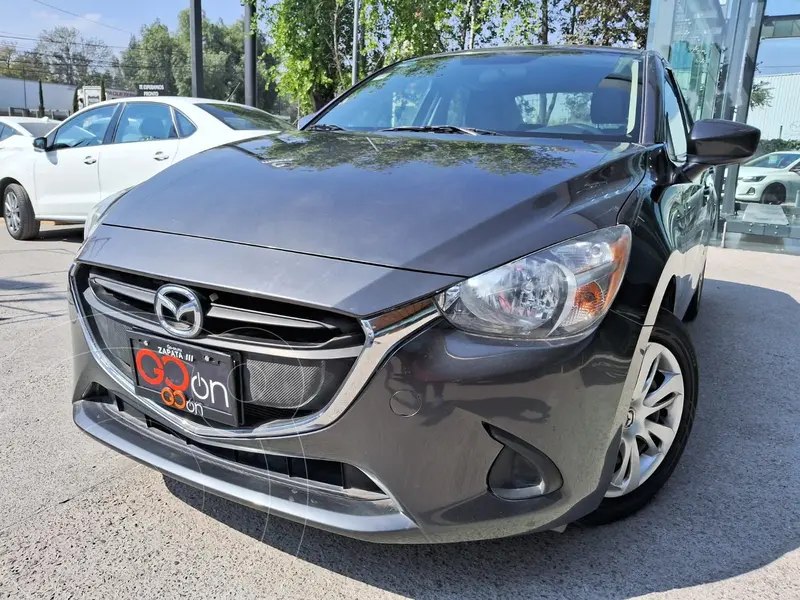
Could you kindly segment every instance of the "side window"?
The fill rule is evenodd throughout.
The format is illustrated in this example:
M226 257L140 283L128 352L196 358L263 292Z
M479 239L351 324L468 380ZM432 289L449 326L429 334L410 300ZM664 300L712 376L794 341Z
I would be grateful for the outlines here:
M175 113L179 134L181 138L186 138L193 134L197 129L195 125L184 115L179 110L173 109Z
M18 131L11 127L6 125L0 124L0 142L14 136L22 135Z
M178 138L172 119L170 107L164 104L131 102L127 104L121 116L114 138L114 143L127 143Z
M670 158L677 162L684 162L687 156L688 144L687 126L681 108L681 100L669 75L664 82L664 105L667 127L667 145Z
M116 105L108 105L92 109L80 114L67 122L57 130L53 147L57 149L94 146L102 144L107 130L116 109Z

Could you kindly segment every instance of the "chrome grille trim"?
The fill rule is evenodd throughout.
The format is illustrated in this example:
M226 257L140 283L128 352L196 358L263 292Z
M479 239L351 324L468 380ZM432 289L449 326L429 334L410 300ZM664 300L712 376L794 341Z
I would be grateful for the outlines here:
M206 317L225 319L253 325L288 327L303 329L334 330L331 326L325 323L297 317L293 317L228 306L211 301L210 309L206 312ZM90 273L89 278L90 284L149 305L154 305L156 292L146 288L117 280L101 275Z
M94 284L117 293L152 305L155 303L155 298L156 294L150 290L129 284L120 282L98 275L93 274L89 276L90 283Z
M366 339L353 367L343 383L328 405L313 414L298 418L273 421L251 428L221 429L191 422L147 399L136 396L133 382L119 370L106 356L95 340L81 311L81 295L77 288L74 275L78 263L73 263L69 271L69 289L79 315L79 322L91 354L101 367L130 398L147 412L153 414L191 439L229 441L246 438L268 438L293 436L323 428L337 420L351 405L380 365L398 344L436 321L440 316L432 300L428 299L372 318L360 320Z
M271 345L242 342L210 335L192 341L214 349L229 350L289 358L328 360L342 358L353 358L359 355L362 349L361 345L332 349L317 349L289 348ZM77 293L93 310L126 324L160 336L167 335L154 316L144 312L139 315L135 315L112 306L97 296L90 285L83 294Z

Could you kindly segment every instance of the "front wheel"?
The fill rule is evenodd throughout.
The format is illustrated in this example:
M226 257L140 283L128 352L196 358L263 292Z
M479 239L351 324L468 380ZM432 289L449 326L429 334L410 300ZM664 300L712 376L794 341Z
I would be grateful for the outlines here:
M786 199L786 188L782 185L778 183L775 183L768 185L762 194L760 202L763 204L773 204L780 205L784 203Z
M28 240L37 236L40 228L40 223L36 220L34 212L28 196L24 188L18 184L8 184L3 194L3 215L8 232L16 240Z
M667 481L676 467L687 443L694 419L698 394L698 368L694 348L683 323L672 313L662 310L646 346L633 397L630 401L613 475L603 501L595 511L584 518L583 522L592 525L609 523L629 516L647 504Z

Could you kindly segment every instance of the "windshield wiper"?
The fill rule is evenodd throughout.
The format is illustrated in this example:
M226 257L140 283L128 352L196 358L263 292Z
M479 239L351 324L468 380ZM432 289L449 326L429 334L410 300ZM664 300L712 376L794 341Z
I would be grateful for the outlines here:
M333 124L327 124L320 123L309 126L304 130L308 131L347 131L346 129L340 126Z
M493 131L475 128L450 125L431 125L429 126L401 126L382 129L379 131L401 131L418 132L441 133L463 134L470 135L501 135Z

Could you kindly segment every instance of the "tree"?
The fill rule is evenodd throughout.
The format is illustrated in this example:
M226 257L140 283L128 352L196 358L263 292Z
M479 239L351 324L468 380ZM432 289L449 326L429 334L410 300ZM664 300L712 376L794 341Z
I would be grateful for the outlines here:
M800 140L768 139L761 139L756 152L756 156L782 151L795 151L800 150Z
M286 0L273 4L260 0L259 13L266 22L272 41L271 50L278 62L269 72L270 79L276 82L279 91L293 99L304 113L321 107L335 96L336 92L347 85L348 77L349 56L352 49L352 0Z
M72 112L74 113L78 111L79 110L78 93L78 88L76 87L73 94L72 105Z
M225 100L243 101L244 97L243 83L244 79L244 23L240 19L229 25L225 25L221 20L215 23L203 18L203 27L204 96ZM177 59L175 63L175 77L179 95L187 95L191 94L191 75L189 10L180 11L178 22L178 31L174 37L178 50Z
M772 100L773 98L771 85L764 81L754 83L751 90L750 103L750 108L765 107L771 106Z
M178 93L176 82L175 71L186 58L178 55L181 51L177 41L170 33L168 27L157 18L152 24L141 27L141 38L132 37L126 50L121 53L119 68L124 85L129 89L133 89L137 83L164 83L166 94L174 94Z
M269 72L271 79L277 83L279 91L299 104L302 111L308 112L319 108L349 86L352 51L353 0L285 0L275 3L270 0L260 0L258 13L270 34L273 52L279 64ZM367 73L400 59L448 50L475 47L492 43L498 36L501 11L509 2L502 0L364 0L360 20L362 41L359 49L361 72ZM524 6L524 0L512 0L515 5ZM507 10L508 22L512 21L511 12Z
M36 79L41 77L43 81L51 81L50 74L40 56L34 51L18 51L16 45L4 43L0 45L0 76L5 76L17 78L32 78Z
M105 77L102 77L100 83L100 100L101 102L106 100Z
M44 117L45 109L43 91L42 81L40 78L38 81L39 107L38 108L38 115L40 118Z
M612 46L633 46L642 48L646 45L650 0L624 0L617 2L599 2L595 0L566 0L560 18L561 31L565 42Z
M163 83L168 94L191 95L191 73L189 11L183 10L178 14L178 30L173 33L159 19L141 29L141 37L132 37L126 50L122 52L119 60L111 59L110 64L110 75L115 86L133 89L137 83L149 82ZM204 97L241 102L245 99L243 85L244 23L240 19L227 26L223 21L212 22L204 17L202 22L204 70ZM269 110L275 102L277 94L274 85L267 85L268 78L267 73L277 62L269 53L264 35L259 33L256 41L257 49L262 51L257 70L257 87L265 91L257 95L257 106Z
M12 75L13 71L14 59L16 55L16 45L11 43L0 43L0 76L7 76Z
M111 58L109 69L105 75L108 80L111 87L124 89L127 87L124 80L121 69L120 58L116 55Z
M112 52L102 40L95 38L84 38L76 28L59 26L41 33L33 54L40 60L40 68L44 77L53 82L75 85L80 81L92 83L98 81L110 63Z

